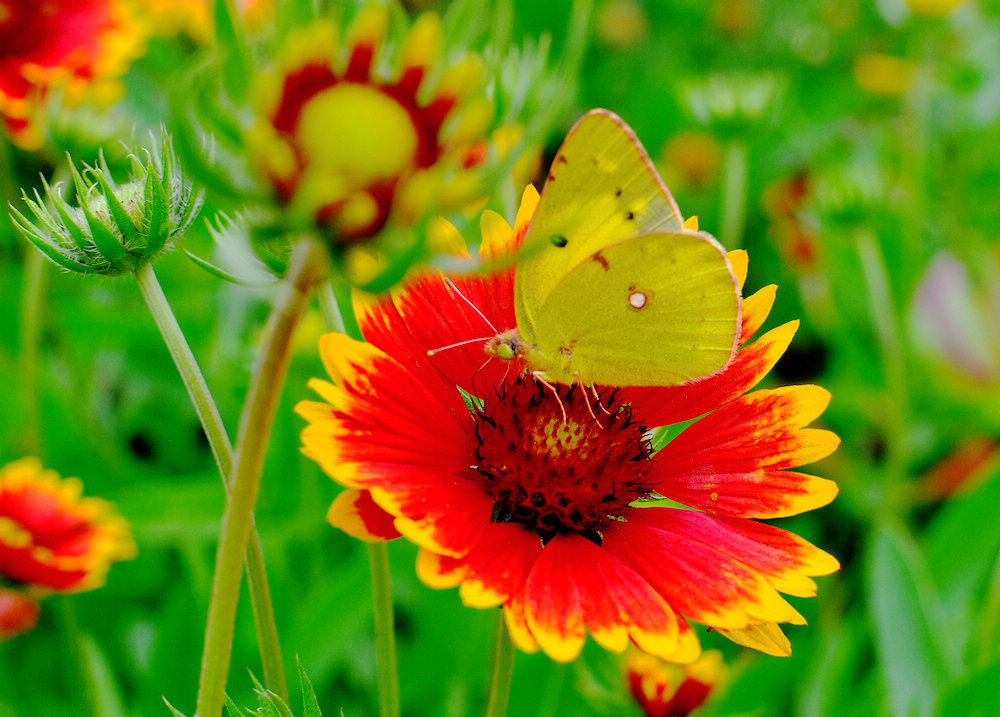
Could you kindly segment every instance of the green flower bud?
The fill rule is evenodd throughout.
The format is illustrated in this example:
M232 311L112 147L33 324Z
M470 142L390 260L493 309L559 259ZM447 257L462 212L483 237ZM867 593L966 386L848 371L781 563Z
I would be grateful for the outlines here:
M69 167L75 187L77 207L68 204L59 191L43 179L45 202L36 189L33 200L22 192L26 204L35 218L34 223L11 206L11 218L28 240L54 263L70 271L87 274L116 275L133 271L171 247L173 240L184 233L196 217L202 202L202 191L197 191L180 175L170 137L163 134L158 158L148 152L132 153L133 171L129 181L121 186L115 183L102 155L99 165L78 170L69 156Z
M690 83L683 88L683 93L690 112L697 121L716 130L722 136L745 133L755 125L771 118L784 90L784 77L773 73L764 72L755 74L737 73L712 75Z

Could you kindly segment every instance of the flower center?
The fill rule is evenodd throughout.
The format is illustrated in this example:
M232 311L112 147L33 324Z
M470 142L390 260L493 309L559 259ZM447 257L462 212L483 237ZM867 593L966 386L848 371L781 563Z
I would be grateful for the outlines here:
M546 540L560 533L577 532L599 543L601 530L628 505L652 492L644 478L651 465L651 446L644 436L645 428L633 420L630 407L622 405L614 391L601 391L597 400L576 386L556 386L554 390L523 374L486 397L484 405L476 415L478 470L485 488L495 500L494 522L520 522Z
M312 166L343 175L351 186L360 187L387 178L398 176L414 161L418 147L418 134L408 111L395 100L384 93L367 85L342 83L321 91L308 101L302 109L296 132L303 155Z

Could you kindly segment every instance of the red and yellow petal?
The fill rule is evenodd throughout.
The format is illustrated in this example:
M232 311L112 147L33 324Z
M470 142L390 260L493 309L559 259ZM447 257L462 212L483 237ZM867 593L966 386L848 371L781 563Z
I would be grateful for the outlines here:
M0 468L0 577L43 590L74 592L91 589L101 585L112 561L132 558L137 550L127 524L105 500L82 496L82 485L78 479L62 479L52 471L44 471L37 459L27 458Z
M665 387L627 388L628 398L649 426L662 426L687 421L714 410L752 389L765 377L788 347L799 325L799 321L792 321L769 331L759 339L739 350L731 363L719 373L681 385Z
M493 501L479 485L463 477L455 477L440 473L425 473L401 466L397 473L382 480L379 485L371 484L372 497L378 505L396 517L395 528L415 544L445 555L462 556L468 553L479 541L489 523L493 507Z
M369 491L349 488L338 495L327 512L327 521L333 526L353 537L369 542L378 542L394 539L401 535L394 525L394 517L378 506L372 499Z
M660 594L675 611L691 619L713 627L742 628L755 622L770 621L804 624L804 620L777 592L760 573L750 568L724 546L704 544L690 534L683 522L674 518L678 509L647 508L632 510L627 521L614 523L604 534L603 548L637 572Z
M496 606L523 592L524 584L532 568L542 552L541 540L536 534L515 523L491 523L476 546L465 558L468 569L467 576L461 585L459 594L465 604L472 607L486 608Z
M453 289L441 276L427 275L415 280L391 299L378 301L360 318L361 328L367 339L390 355L420 370L439 374L443 382L459 386L467 392L476 393L475 387L491 386L501 382L507 373L517 369L506 362L491 359L484 350L486 342L497 333L516 326L513 310L513 272L506 271L489 277L452 277Z
M532 635L549 657L560 662L572 661L581 651L588 629L597 642L607 649L622 653L630 639L646 652L660 656L673 654L677 647L677 621L669 605L634 571L581 535L556 535L546 545L525 584L525 618Z
M341 384L335 385L315 379L309 383L330 405L330 418L325 417L322 408L313 401L297 407L301 415L311 421L302 434L305 453L318 462L329 475L347 486L366 487L410 466L452 474L468 467L468 451L472 450L472 423L464 403L455 388L434 372L418 375L374 347L338 334L329 334L321 339L321 352L328 370Z
M764 622L750 625L742 629L728 629L716 628L717 632L738 644L777 657L786 657L791 655L791 646L789 641L777 624L773 622Z
M808 576L827 575L839 569L840 565L836 559L795 534L773 526L745 519L714 516L696 511L674 511L670 518L675 529L683 531L688 537L705 545L718 546L761 575L776 589L784 593L800 597L815 597L816 585ZM633 520L639 521L647 514L643 512L633 516Z
M656 482L656 490L666 497L692 507L736 516L761 518L793 515L829 503L839 490L832 481L784 470L823 458L839 446L839 438L829 431L803 428L824 410L830 398L828 391L815 386L795 386L780 389L758 391L730 402L688 427L658 453L652 475Z

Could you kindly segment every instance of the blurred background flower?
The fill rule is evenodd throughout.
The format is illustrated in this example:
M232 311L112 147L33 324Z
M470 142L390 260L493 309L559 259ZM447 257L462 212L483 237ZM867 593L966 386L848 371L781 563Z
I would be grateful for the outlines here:
M134 558L137 550L127 523L110 504L99 498L82 496L82 483L76 478L61 479L54 471L44 470L37 459L25 458L0 468L0 572L5 582L38 597L55 592L69 593L90 590L101 586L112 562Z
M42 145L47 103L57 94L60 102L72 105L85 101L101 106L119 99L124 93L121 77L134 57L141 52L144 30L133 20L129 5L119 0L53 0L45 2L33 2L29 0L5 0L0 6L0 111L10 138L25 149L36 149Z

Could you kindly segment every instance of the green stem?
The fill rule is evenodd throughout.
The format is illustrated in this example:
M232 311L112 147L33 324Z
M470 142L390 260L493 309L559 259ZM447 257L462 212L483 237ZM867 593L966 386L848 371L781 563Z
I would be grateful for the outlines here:
M394 614L387 544L383 542L368 543L370 573L371 577L379 693L381 717L397 717L400 713L399 688L394 627Z
M886 466L888 478L887 498L882 507L890 515L895 515L902 508L907 486L905 473L907 461L905 427L908 402L903 348L895 304L891 291L885 261L876 238L869 228L858 229L856 238L860 259L868 290L885 376L887 395L885 410L886 452Z
M288 273L279 291L264 330L264 349L255 368L241 418L233 467L232 486L223 519L206 630L196 710L197 717L218 717L222 709L229 666L239 593L242 561L253 524L253 511L258 492L265 453L291 355L291 337L312 291L328 265L325 250L313 240L307 238L299 242L293 252Z
M400 713L399 690L390 566L386 542L369 543L369 563L371 580L380 709L380 717L397 717ZM349 323L349 334L360 339L361 335L353 316L347 316L339 309L340 304L349 301L349 295L342 292L342 299L340 303L331 282L324 282L318 293L320 307L329 329L345 332L345 325Z
M233 462L231 444L220 415L201 371L156 277L151 264L147 263L136 271L136 280L141 293L173 359L191 399L214 456L227 493L231 491L231 478ZM248 586L261 657L264 682L267 688L288 699L288 689L261 544L256 527L252 525L245 557Z
M514 647L508 633L502 611L498 611L499 615L495 644L495 649L489 701L485 717L504 717L507 710L513 673L514 661Z
M748 172L748 151L746 143L742 138L734 138L729 140L724 149L722 174L723 178L719 240L728 251L742 246L746 212Z
M40 451L39 398L39 388L38 373L40 320L44 295L46 261L39 251L30 248L26 252L19 308L20 349L20 368L19 373L22 392L22 404L25 417L24 421L21 448L23 453L36 456Z
M978 619L978 648L977 661L979 665L986 665L991 657L995 654L995 648L1000 631L1000 555L998 555L994 563L987 586L987 592Z

